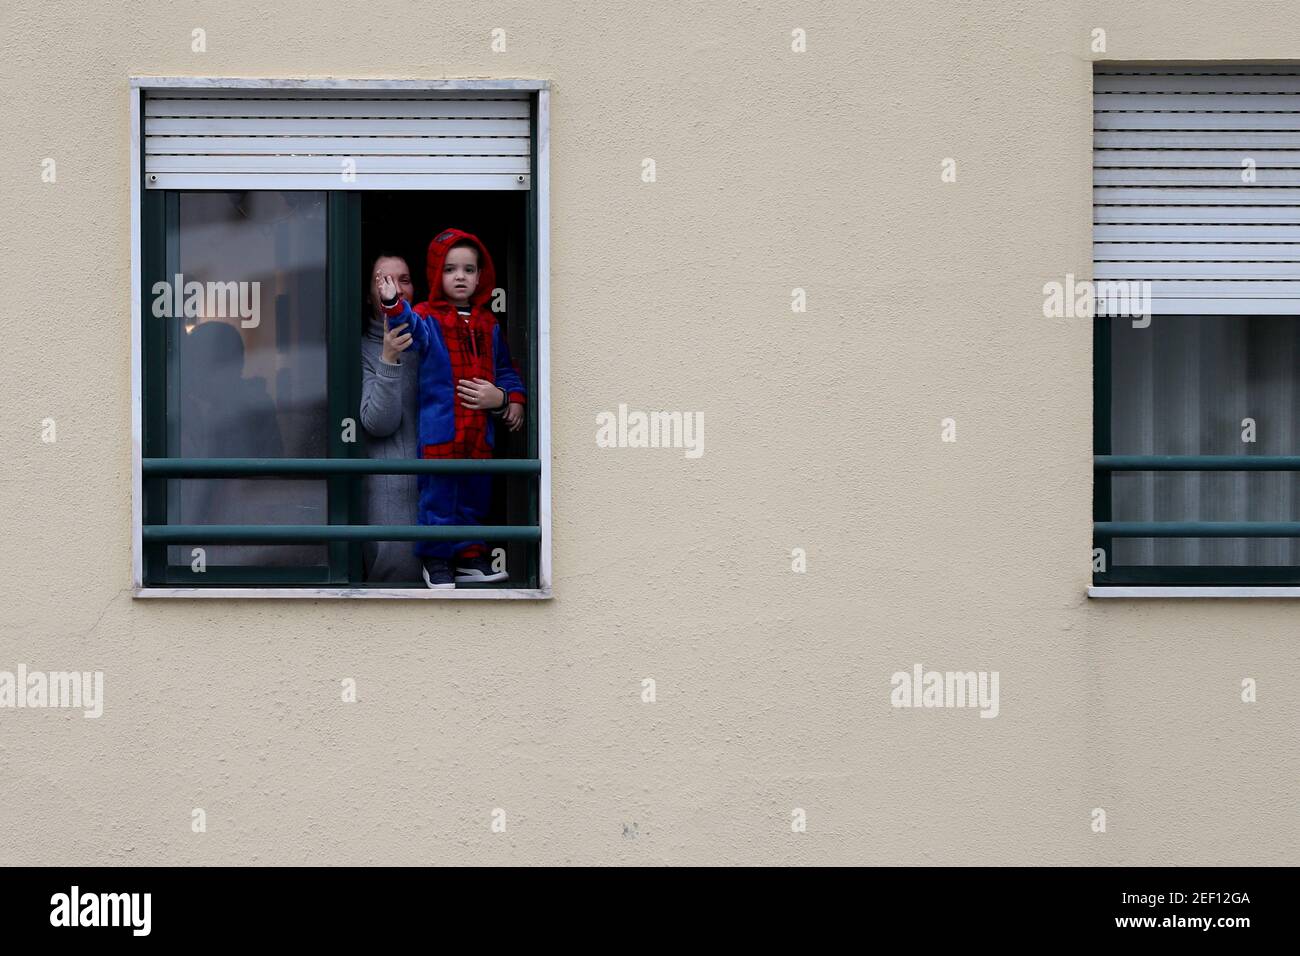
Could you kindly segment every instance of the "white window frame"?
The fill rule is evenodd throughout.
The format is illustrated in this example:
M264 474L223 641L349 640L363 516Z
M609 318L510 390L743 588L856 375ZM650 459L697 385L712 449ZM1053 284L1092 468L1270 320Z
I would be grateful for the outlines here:
M549 234L549 81L534 79L459 79L431 80L296 78L130 77L130 191L131 295L132 547L133 596L137 598L414 599L547 599L552 598L550 382L549 327L550 296ZM248 90L255 89L381 91L481 91L504 90L536 92L537 100L535 151L537 173L531 185L537 197L537 282L535 290L538 323L536 340L538 381L530 384L535 395L540 469L538 479L540 541L537 588L453 589L327 587L228 587L210 588L145 586L143 580L143 497L142 448L143 444L141 235L143 142L142 137L143 98L146 91L166 89Z

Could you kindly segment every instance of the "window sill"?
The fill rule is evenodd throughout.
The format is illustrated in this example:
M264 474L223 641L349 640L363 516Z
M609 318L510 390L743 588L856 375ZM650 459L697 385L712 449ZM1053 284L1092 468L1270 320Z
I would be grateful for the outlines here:
M1300 587L1290 586L1111 586L1088 586L1087 593L1088 598L1167 599L1246 598L1257 599L1300 598Z
M133 597L142 599L169 598L191 599L195 598L302 599L400 599L415 600L438 599L519 599L549 600L553 597L550 589L481 588L437 589L400 588L396 589L336 587L303 588L245 587L213 588L159 587L138 587L133 590Z

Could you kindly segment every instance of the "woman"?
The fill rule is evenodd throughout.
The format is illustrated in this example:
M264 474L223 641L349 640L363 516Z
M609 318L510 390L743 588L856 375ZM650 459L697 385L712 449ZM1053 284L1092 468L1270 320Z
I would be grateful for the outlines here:
M381 251L368 271L368 294L362 348L362 391L360 415L370 459L419 459L417 443L417 386L420 362L414 351L408 352L412 338L405 324L388 331L380 306L378 279L385 274L394 278L404 299L412 300L414 293L407 262L400 256ZM415 475L369 475L364 483L369 524L417 525L417 479ZM409 541L369 541L363 547L366 581L413 584L422 580L422 566Z

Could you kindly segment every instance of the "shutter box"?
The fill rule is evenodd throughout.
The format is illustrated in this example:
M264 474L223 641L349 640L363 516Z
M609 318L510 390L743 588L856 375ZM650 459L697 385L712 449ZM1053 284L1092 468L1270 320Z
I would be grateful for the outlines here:
M531 185L531 96L514 90L459 90L163 89L144 92L144 184L149 189L206 190L403 190L528 190Z
M1300 314L1300 67L1280 65L1146 67L1141 65L1104 64L1094 67L1093 124L1094 281L1150 281L1154 314Z

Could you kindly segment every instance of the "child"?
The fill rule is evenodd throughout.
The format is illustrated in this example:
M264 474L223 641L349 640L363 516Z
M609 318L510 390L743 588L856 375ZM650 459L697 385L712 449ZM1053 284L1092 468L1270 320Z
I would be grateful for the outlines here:
M420 362L418 432L422 458L492 458L495 419L500 417L513 432L523 425L524 386L511 360L506 340L487 304L495 287L495 270L489 253L479 238L458 229L446 229L435 237L428 248L426 265L430 291L429 300L413 308L401 297L392 275L384 274L379 285L382 306L390 327L407 323ZM425 475L419 477L418 521L424 525L473 525L482 523L490 505L491 479L489 475ZM424 579L430 588L453 588L457 582L485 582L505 579L507 571L494 572L483 541L418 541L415 549L422 562Z

